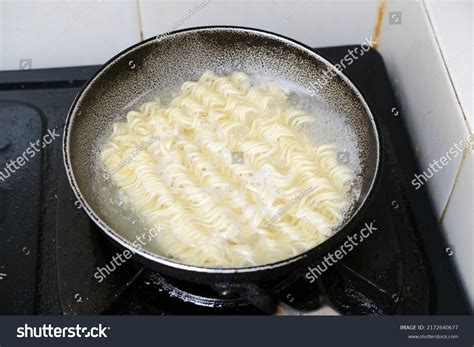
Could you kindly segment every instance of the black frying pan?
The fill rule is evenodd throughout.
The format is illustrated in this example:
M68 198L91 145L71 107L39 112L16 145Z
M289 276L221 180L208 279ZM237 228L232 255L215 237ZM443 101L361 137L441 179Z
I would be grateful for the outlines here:
M380 141L376 123L365 101L351 82L332 65L303 44L276 34L253 29L236 27L199 27L174 32L162 37L152 38L135 45L118 54L103 66L87 84L75 100L70 110L65 127L63 148L66 170L72 189L88 215L103 231L108 237L122 247L132 250L138 259L153 269L176 278L203 283L246 282L265 281L289 273L321 257L345 241L357 224L356 220L370 195L378 174L380 159ZM360 197L355 204L352 215L334 236L305 253L275 263L245 268L207 268L183 264L147 251L134 249L130 240L125 237L124 222L121 215L106 213L107 204L93 188L93 180L97 178L96 168L93 164L98 151L97 140L109 134L113 123L141 95L178 85L185 81L196 80L205 70L212 70L218 73L228 73L236 71L281 78L307 89L328 69L336 73L319 92L324 102L344 117L346 122L356 134L362 168L362 185Z

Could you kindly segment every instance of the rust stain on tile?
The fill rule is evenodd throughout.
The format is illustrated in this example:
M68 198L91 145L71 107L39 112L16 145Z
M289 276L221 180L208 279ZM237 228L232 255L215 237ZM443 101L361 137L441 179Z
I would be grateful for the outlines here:
M381 32L386 5L387 0L381 0L378 6L377 13L377 21L374 29L373 36L373 42L372 47L376 49L380 41Z

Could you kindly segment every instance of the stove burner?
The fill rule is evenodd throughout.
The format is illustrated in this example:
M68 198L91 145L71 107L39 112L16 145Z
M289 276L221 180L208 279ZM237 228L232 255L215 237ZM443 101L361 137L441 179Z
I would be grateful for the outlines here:
M172 279L166 279L158 273L151 273L148 278L149 282L159 290L163 290L167 292L170 297L179 299L184 302L189 302L199 306L214 308L232 308L249 306L249 304L244 298L240 297L230 289L221 288L220 290L216 288L214 292L211 287L183 282L174 284ZM200 295L193 293L201 293Z

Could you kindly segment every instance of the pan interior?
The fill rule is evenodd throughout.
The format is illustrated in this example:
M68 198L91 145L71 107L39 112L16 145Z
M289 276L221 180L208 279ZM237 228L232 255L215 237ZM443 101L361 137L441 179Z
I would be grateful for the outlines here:
M181 32L156 39L149 40L121 54L106 66L84 89L71 112L67 143L68 157L77 189L95 218L99 220L113 233L132 242L147 229L134 214L132 210L121 204L120 197L110 180L104 180L104 173L98 164L98 156L104 143L111 133L112 123L124 120L127 112L159 94L165 101L185 81L196 80L208 69L220 74L229 74L236 71L243 71L255 78L276 81L292 95L297 95L301 107L310 114L323 115L317 120L325 124L324 129L311 128L312 137L317 144L336 143L348 158L347 163L359 178L356 186L358 198L354 203L352 213L356 212L367 196L374 180L378 161L378 145L375 127L369 111L358 93L338 75L326 81L323 87L318 87L314 82L329 69L334 69L316 55L292 42L270 34L243 29L219 28L209 28ZM153 253L153 242L144 247Z

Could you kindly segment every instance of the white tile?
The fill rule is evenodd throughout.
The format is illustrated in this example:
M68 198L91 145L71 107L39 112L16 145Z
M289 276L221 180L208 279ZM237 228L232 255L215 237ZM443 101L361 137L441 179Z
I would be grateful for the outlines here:
M361 43L372 34L377 12L377 1L373 0L330 1L278 0L258 0L254 1L244 0L212 0L206 6L207 0L191 0L169 1L140 0L142 9L144 32L145 37L150 37L173 30L189 27L211 25L230 25L252 27L271 31L291 37L311 46L330 46Z
M3 63L3 56L5 51L4 48L4 42L3 44L5 34L7 33L3 32L2 24L1 24L4 17L3 14L3 8L4 8L3 4L0 0L0 70L2 69Z
M1 8L0 29L1 52L0 69L4 70L19 69L19 59L32 59L32 68L40 68L100 64L105 62L117 53L140 40L137 5L135 0L55 1L15 1L7 0L0 3Z
M471 151L463 164L444 217L442 225L446 235L449 244L453 251L453 259L459 270L472 305L474 307L474 222L474 152Z
M466 116L466 118L471 130L474 130L474 117L472 112L474 95L473 94L473 63L474 41L473 35L474 5L472 1L464 0L437 1L429 0L425 3L427 4L428 12L448 69L461 104Z
M458 102L451 84L424 7L423 3L414 1L398 1L392 0L387 2L386 17L383 22L379 50L384 58L388 72L400 103L403 109L405 123L412 139L422 172L433 160L437 160L453 147L453 143L466 138L469 134ZM432 177L427 184L438 218L440 217L449 197L460 162L461 156L460 155ZM396 12L401 11L401 24L389 24L389 18Z

